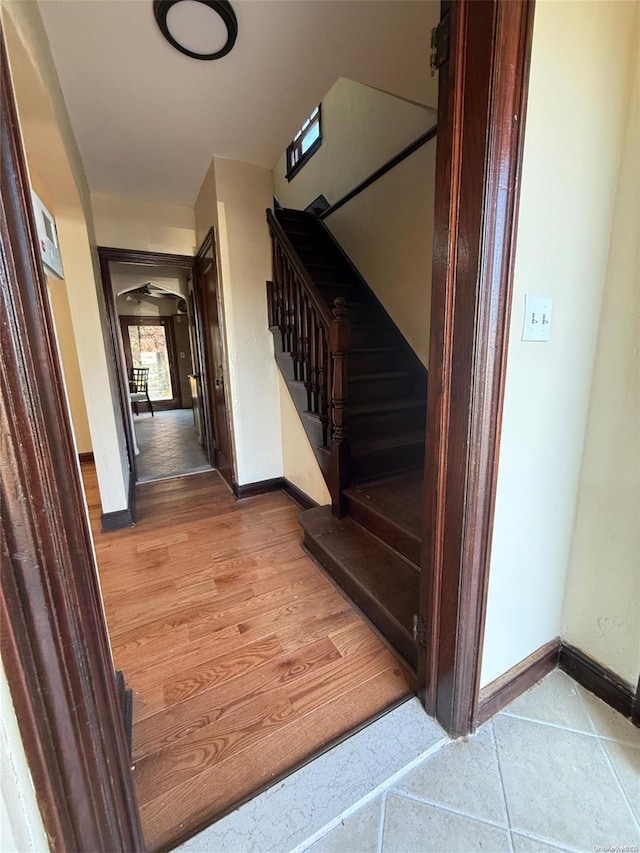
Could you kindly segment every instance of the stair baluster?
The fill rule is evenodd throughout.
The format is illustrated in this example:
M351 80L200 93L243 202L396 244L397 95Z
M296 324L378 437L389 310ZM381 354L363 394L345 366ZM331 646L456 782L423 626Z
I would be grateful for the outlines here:
M333 365L333 377L331 401L332 425L331 453L330 470L332 505L333 514L339 518L346 516L346 501L343 490L349 485L349 474L350 452L348 437L347 408L348 398L348 381L347 368L348 356L351 343L351 325L349 321L346 301L342 296L335 299L333 311L334 319L329 329L329 348Z

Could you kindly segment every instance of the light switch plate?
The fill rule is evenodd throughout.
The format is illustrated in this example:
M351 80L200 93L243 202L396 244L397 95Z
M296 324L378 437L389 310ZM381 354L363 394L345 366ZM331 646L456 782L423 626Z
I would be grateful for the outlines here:
M548 296L532 295L527 294L525 297L525 309L522 339L524 341L532 341L543 342L550 340L552 309L552 297Z

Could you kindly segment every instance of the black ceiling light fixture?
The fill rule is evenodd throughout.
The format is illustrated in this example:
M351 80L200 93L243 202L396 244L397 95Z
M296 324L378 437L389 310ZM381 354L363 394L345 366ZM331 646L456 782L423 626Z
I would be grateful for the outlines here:
M193 51L179 42L170 31L168 23L168 16L171 8L186 1L184 0L153 0L153 8L156 21L165 39L175 48L182 53L192 58L202 60L214 60L225 56L231 51L235 44L238 32L237 18L229 0L185 0L188 2L198 2L215 12L225 25L227 36L225 44L219 49L211 53L202 53Z

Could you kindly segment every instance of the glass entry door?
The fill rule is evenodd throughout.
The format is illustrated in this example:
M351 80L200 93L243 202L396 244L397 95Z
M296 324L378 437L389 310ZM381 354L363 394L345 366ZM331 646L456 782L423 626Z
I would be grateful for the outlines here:
M128 374L131 375L131 367L149 368L148 383L149 395L155 408L162 409L177 408L181 406L179 383L176 380L175 357L171 317L121 317L122 335Z

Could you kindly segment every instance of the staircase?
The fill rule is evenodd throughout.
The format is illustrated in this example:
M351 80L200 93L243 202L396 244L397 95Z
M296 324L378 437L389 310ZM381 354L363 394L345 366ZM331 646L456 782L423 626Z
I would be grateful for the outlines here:
M411 665L417 665L413 625L417 607L420 570L427 373L397 328L326 227L313 214L287 209L267 211L273 254L273 281L268 283L269 326L273 334L276 359L328 485L333 505L305 510L299 518L305 535L303 545Z

